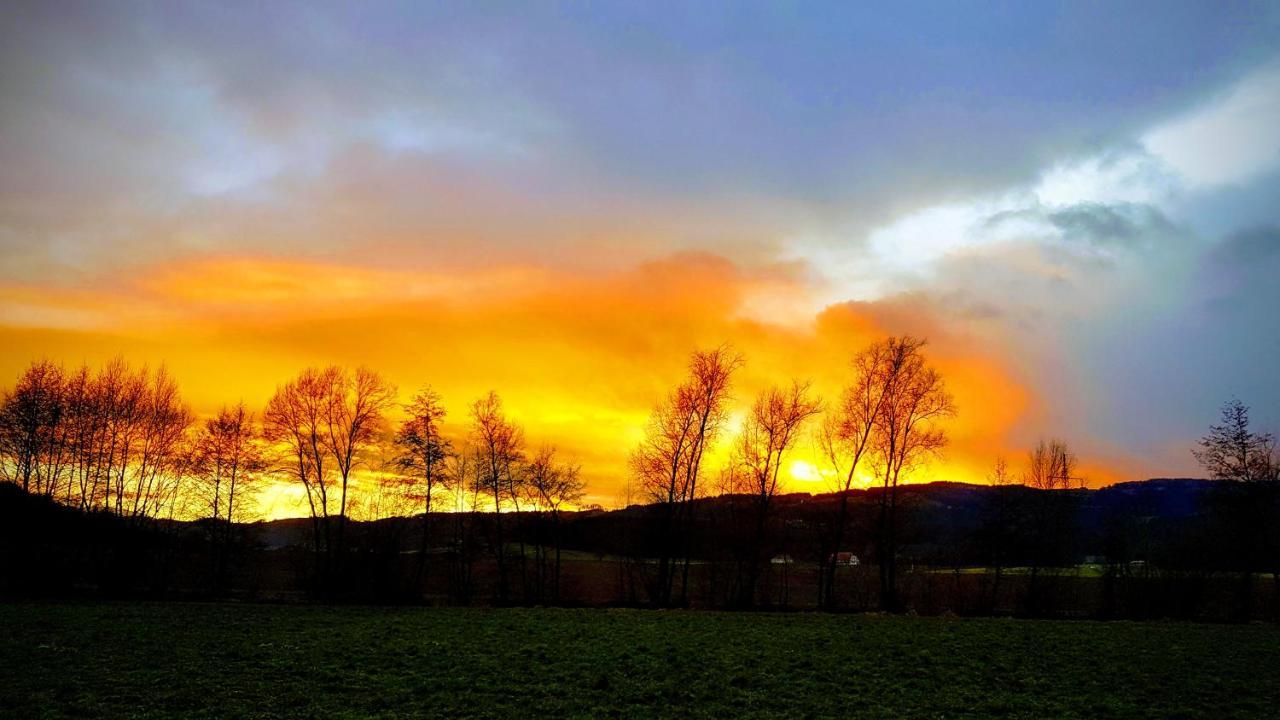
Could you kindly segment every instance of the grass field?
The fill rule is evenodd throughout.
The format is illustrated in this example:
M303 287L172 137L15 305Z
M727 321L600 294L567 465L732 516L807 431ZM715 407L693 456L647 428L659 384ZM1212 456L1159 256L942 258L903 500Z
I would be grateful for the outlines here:
M17 718L518 717L699 717L757 716L882 718L1045 717L1272 718L1280 700L1280 627L1035 621L896 617L542 609L442 609L137 603L133 604L0 604L0 716Z

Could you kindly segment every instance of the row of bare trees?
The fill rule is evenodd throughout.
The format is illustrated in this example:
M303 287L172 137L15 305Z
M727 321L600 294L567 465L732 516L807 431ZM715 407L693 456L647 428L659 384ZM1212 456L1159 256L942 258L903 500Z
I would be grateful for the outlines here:
M164 370L133 369L121 360L115 360L95 372L85 365L70 373L49 362L35 362L23 374L0 408L0 473L5 479L20 485L26 490L84 509L99 509L132 518L172 515L178 508L179 490L187 468L186 437L194 418L182 401L176 383Z
M447 413L438 395L427 387L403 408L406 418L394 429L387 420L395 405L395 389L372 369L308 368L278 387L262 412L260 424L243 404L225 408L198 425L165 371L133 370L118 359L95 373L85 366L71 376L47 361L31 365L5 400L0 431L6 476L26 488L82 507L141 517L190 513L210 519L216 545L229 546L231 529L269 477L288 477L302 492L310 519L314 575L321 589L344 570L354 485L392 486L423 515L417 574L425 578L432 549L432 510L443 492L491 513L487 543L497 568L497 601L510 600L513 573L518 575L523 597L555 595L560 591L560 510L580 500L585 488L578 465L559 460L552 446L528 450L522 427L507 416L498 394L491 392L471 404L469 431L448 439L442 428ZM751 517L735 546L738 568L735 593L738 604L753 605L760 573L775 548L769 516L788 454L808 435L804 427L824 409L806 381L768 387L754 400L717 479L706 481L705 461L728 428L733 378L744 359L729 347L693 353L686 376L653 411L644 439L630 457L636 480L659 510L658 547L647 595L658 605L687 604L699 521L696 501L712 490L749 496ZM899 484L908 473L941 450L947 441L941 422L955 412L941 375L925 361L923 340L896 336L874 344L853 358L847 387L828 412L818 437L832 468L847 491L859 477L872 477L882 488L876 547L885 607L895 608ZM824 596L830 597L847 517L842 500L826 561ZM506 513L547 515L531 550L524 532L510 538ZM226 561L215 552L215 577L224 574Z
M1274 588L1280 588L1280 459L1273 434L1252 429L1247 406L1235 399L1222 406L1220 419L1191 451L1209 476L1220 483L1199 510L1217 545L1230 551L1227 555L1214 559L1215 569L1232 572L1239 583L1234 617L1248 620L1253 614L1256 575L1271 572ZM1085 481L1078 471L1078 459L1062 439L1041 440L1027 455L1024 470L1016 475L1000 457L987 481L995 488L982 536L993 578L990 588L991 604L1000 595L1004 573L1012 557L1018 557L1025 577L1024 613L1040 615L1056 593L1057 573L1047 571L1078 562L1071 549L1080 532L1077 522ZM1134 537L1149 539L1151 518L1126 518L1127 527L1116 527L1113 518L1104 518L1104 530L1114 554L1097 556L1104 566L1102 584L1110 589L1118 577L1148 567L1144 551L1134 547ZM1016 493L1021 487L1042 492Z
M550 444L527 451L522 428L507 417L500 398L492 391L472 404L470 430L458 439L446 438L442 426L446 412L439 395L426 387L403 408L404 420L394 428L388 419L395 406L395 388L368 368L311 367L278 387L258 419L243 403L221 408L214 416L198 423L166 370L133 369L119 358L96 370L83 366L70 373L47 360L31 364L0 403L0 478L64 504L136 519L190 517L206 519L211 541L211 576L216 586L224 577L235 524L253 516L254 497L272 480L287 479L302 491L310 519L315 587L323 591L341 574L348 551L348 521L355 509L356 483L366 483L366 516L421 513L422 522L417 575L421 585L431 553L432 517L447 490L456 499L451 509L492 513L491 547L500 572L499 600L506 601L512 564L502 516L507 510L543 518L530 564L523 538L515 555L524 594L558 595L560 570L559 519L563 510L581 500L586 487L578 465L562 460Z
M817 438L841 495L823 561L823 606L830 606L834 597L835 567L848 525L848 492L866 476L881 487L876 549L881 576L882 603L891 610L897 607L898 486L912 471L939 454L947 442L943 422L955 414L954 402L940 373L927 362L922 338L889 337L856 354L849 365L847 385L828 410ZM727 347L692 355L687 376L653 411L644 439L632 456L633 472L648 499L661 507L660 551L649 595L657 605L687 604L692 543L703 458L725 429L733 375L744 360ZM754 605L760 573L775 547L768 534L770 511L788 453L806 436L805 425L824 411L824 403L815 397L808 382L796 381L766 388L754 401L733 445L731 460L723 470L717 490L750 497L752 506L745 536L736 540L739 567L735 595L740 605Z
M278 387L258 419L242 404L222 408L215 416L197 424L169 375L115 360L95 372L85 365L72 374L49 362L35 363L25 372L0 409L0 465L8 480L66 503L133 517L196 515L210 519L223 545L268 477L288 477L301 489L310 517L315 570L321 584L347 554L347 530L357 467L377 485L394 484L419 505L423 522L418 574L426 575L433 505L441 490L470 499L473 511L482 500L493 515L489 543L498 569L498 600L508 600L511 573L518 570L521 582L558 592L559 545L550 572L543 542L534 545L532 574L523 534L510 546L503 511L548 513L556 537L560 510L584 494L580 468L557 459L554 447L526 450L523 429L508 417L496 392L477 399L470 408L470 431L454 441L442 434L445 410L437 393L424 389L405 409L408 418L395 430L386 423L395 401L395 389L369 368L311 367ZM903 474L946 442L938 421L954 411L939 374L925 363L920 339L890 338L855 357L850 385L825 426L824 443L833 462L851 484L860 463L868 463L884 485L881 528L885 582L892 598L896 489ZM693 354L686 377L654 411L643 442L632 455L632 466L641 485L661 509L661 544L649 595L660 605L687 603L697 521L695 500L708 492L703 461L724 432L729 418L732 379L744 360L728 347ZM754 497L754 529L740 546L739 602L751 605L760 568L771 549L768 518L786 456L801 438L803 426L823 409L806 382L765 389L753 404L715 489Z
M279 386L259 416L238 403L196 422L168 374L113 361L100 368L65 369L45 361L31 364L0 403L0 474L29 493L139 524L147 519L198 518L208 535L211 584L224 587L235 554L248 552L243 521L254 516L255 496L266 487L278 494L286 479L309 511L309 548L296 552L318 594L353 586L373 562L413 570L413 581L397 569L403 590L470 602L473 568L481 568L477 586L498 602L557 602L562 596L563 512L580 504L586 489L580 467L547 445L529 446L522 428L492 391L471 402L463 421L449 424L442 398L427 386L401 407L393 387L372 370L331 367L307 369ZM922 549L918 509L905 504L901 484L946 447L945 426L956 410L941 375L927 360L923 340L891 336L853 355L840 395L824 403L806 381L790 380L763 388L738 416L732 388L745 361L728 346L692 354L684 377L656 407L630 463L648 506L602 522L615 536L583 541L591 516L577 516L567 529L575 548L616 554L618 571L653 605L787 603L792 552L805 554L796 587L816 590L818 606L903 608L918 600L919 573L900 581L898 563L936 563L951 550ZM989 479L980 526L953 538L963 544L952 554L988 567L981 582L989 613L1009 606L1005 584L1019 597L1018 612L1053 614L1070 571L1099 531L1115 544L1103 582L1129 572L1145 553L1124 536L1155 538L1148 526L1081 526L1083 485L1075 455L1063 440L1049 439L1034 445L1017 472L1000 458ZM1274 436L1251 429L1246 406L1232 401L1194 452L1210 475L1221 482L1206 512L1217 540L1232 547L1225 568L1240 578L1240 607L1249 608L1256 574L1280 575L1280 481ZM797 513L794 499L778 503L794 449L812 441L835 493ZM378 533L418 528L416 545L380 544ZM840 568L854 549L875 561L865 573ZM350 531L348 519L413 518ZM570 573L597 572L602 557ZM728 496L715 503L700 502L711 493ZM622 598L640 602L633 589Z
M439 395L427 386L403 408L406 418L390 433L385 418L393 406L394 389L372 370L330 367L306 370L279 388L267 405L263 421L265 439L285 454L284 471L304 488L312 525L315 566L323 588L326 575L343 572L340 564L348 555L346 530L353 471L362 464L378 486L395 485L409 505L421 513L421 542L417 551L416 576L420 585L429 573L434 516L446 491L455 497L454 510L489 511L490 522L488 542L498 573L496 600L503 604L511 600L511 575L518 572L522 598L556 598L559 592L561 548L558 523L564 507L577 503L586 491L579 465L560 459L554 446L544 445L532 452L527 449L523 429L507 416L498 393L490 392L470 405L470 430L461 438L449 439L442 429L447 413ZM521 534L512 548L503 514L508 512L549 521L536 525L542 531L531 549ZM474 547L459 521L449 553L455 564ZM469 570L455 567L455 577L466 579Z
M1005 572L1016 550L1027 575L1025 611L1037 615L1046 591L1043 573L1048 568L1069 564L1069 550L1076 533L1077 496L1070 491L1084 488L1085 479L1079 475L1077 457L1065 441L1055 438L1039 441L1027 455L1024 469L1015 475L1004 456L998 457L987 479L993 490L983 535L992 574L989 603L994 606L1001 593ZM1041 491L1030 494L1014 494L1015 486Z

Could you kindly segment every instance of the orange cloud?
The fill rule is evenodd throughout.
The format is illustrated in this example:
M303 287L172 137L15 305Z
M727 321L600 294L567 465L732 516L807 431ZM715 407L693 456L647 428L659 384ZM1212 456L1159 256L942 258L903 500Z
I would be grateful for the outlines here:
M951 427L953 442L946 461L917 478L981 481L995 454L1009 452L1010 432L1034 401L998 359L970 339L950 336L926 308L845 304L813 314L802 268L786 266L746 269L711 254L681 254L625 270L587 275L524 266L481 270L394 270L244 257L194 260L151 267L114 291L63 293L0 289L7 310L22 303L22 314L7 313L0 335L6 347L0 372L12 378L34 357L95 364L119 353L135 362L166 363L199 413L210 413L221 403L240 399L261 408L276 386L309 364L368 364L396 383L404 399L428 382L440 391L450 412L448 430L465 433L467 405L485 391L496 388L533 443L551 442L582 463L590 485L588 501L616 504L627 479L627 454L640 436L650 408L681 375L690 350L730 342L748 361L737 380L736 403L745 408L758 389L793 377L812 379L815 389L828 398L839 392L850 356L870 341L893 332L924 332L934 339L930 351L956 396L961 413ZM794 456L792 489L826 490L811 449L803 442ZM297 514L286 492L277 492L273 514ZM66 322L42 322L43 313L60 313Z

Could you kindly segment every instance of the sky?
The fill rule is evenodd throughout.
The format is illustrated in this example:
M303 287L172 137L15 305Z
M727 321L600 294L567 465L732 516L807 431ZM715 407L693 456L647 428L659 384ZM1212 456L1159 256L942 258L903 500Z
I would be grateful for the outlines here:
M920 334L958 401L947 455L917 478L982 482L998 454L1018 460L1039 437L1062 437L1076 450L1089 483L1199 474L1189 450L1229 398L1245 400L1258 424L1280 429L1280 29L1280 3L1196 3L404 3L5 3L0 10L0 379L6 385L33 359L97 364L113 356L170 368L198 415L239 399L259 409L277 386L311 364L367 365L386 375L405 400L427 383L443 394L452 433L465 433L467 404L494 388L534 444L551 443L583 465L591 501L614 506L625 496L628 453L692 350L730 343L746 357L733 394L738 415L764 386L799 377L834 398L854 352L886 334ZM797 447L788 489L826 490L811 447ZM266 512L294 513L285 491Z

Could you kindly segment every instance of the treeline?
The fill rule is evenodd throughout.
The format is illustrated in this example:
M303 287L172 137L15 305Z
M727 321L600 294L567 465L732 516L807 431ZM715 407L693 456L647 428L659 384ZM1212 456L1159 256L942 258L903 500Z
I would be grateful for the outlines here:
M865 474L883 489L875 522L875 545L882 607L899 610L897 572L899 525L898 493L902 479L940 452L947 442L943 422L955 414L955 405L940 374L925 361L923 340L910 337L890 337L856 354L849 367L849 384L827 410L817 437L844 497ZM686 378L654 409L644 440L631 457L635 475L646 499L658 507L657 570L649 580L648 595L656 605L682 605L688 603L690 562L708 549L695 547L696 499L707 490L702 467L707 449L724 431L733 376L743 359L726 348L693 354ZM808 383L799 380L765 389L755 400L732 446L732 458L715 480L713 491L747 498L746 516L729 542L737 569L731 581L733 604L744 607L756 604L759 578L777 545L771 514L781 488L779 477L789 452L805 437L806 426L824 411L824 403L814 396ZM819 554L824 570L823 606L831 605L848 507L842 501L826 546Z
M102 509L121 516L138 517L173 516L188 465L188 432L194 417L182 401L175 381L163 370L132 369L118 358L95 372L85 365L70 373L49 362L36 362L23 373L14 389L5 395L0 412L0 474L26 490L83 509Z
M476 514L486 508L492 521L483 542L471 528L452 543L471 552L482 541L496 556L502 579L497 600L508 602L509 554L503 516L510 513L543 517L552 527L534 548L518 547L521 578L532 575L540 596L558 593L559 550L548 553L561 510L580 501L586 488L578 465L561 459L553 445L527 449L522 429L506 418L499 396L491 392L471 405L472 431L456 444L440 432L445 413L438 394L426 387L403 409L404 419L394 426L390 421L396 390L371 369L309 368L279 387L258 418L242 404L223 407L211 418L198 422L165 369L132 368L120 358L97 370L84 365L72 372L45 360L31 364L0 403L0 477L26 492L83 511L106 514L138 526L179 519L200 518L210 541L211 589L224 585L238 523L254 517L255 497L274 481L291 480L302 489L313 531L308 585L317 596L340 595L353 561L347 530L353 510L366 519L415 514L421 519L422 546L417 551L418 578L426 575L433 510L444 508Z
M558 528L561 511L580 502L586 488L579 467L548 445L531 448L493 391L469 406L469 433L449 439L441 432L446 413L439 396L427 386L403 410L404 420L394 427L389 421L397 391L378 374L366 368L311 368L279 386L258 419L241 404L225 408L198 424L165 370L132 369L121 359L95 371L86 366L70 372L49 362L36 362L25 371L0 407L0 473L23 489L86 510L97 510L136 520L193 516L207 518L215 548L231 543L231 530L269 478L287 478L303 491L312 531L310 575L315 593L326 594L343 585L351 559L347 526L358 505L374 516L420 511L423 543L431 536L432 511L446 492L457 510L489 514L483 537L460 529L451 546L464 557L479 544L488 549L497 567L496 602L511 602L513 575L518 577L521 597L557 598L561 553ZM708 482L703 462L725 431L734 375L744 361L728 347L692 354L687 375L655 408L644 439L631 455L636 489L659 508L660 547L645 585L651 603L663 606L688 604L690 565L703 549L693 545L699 521L693 502L710 493L743 493L753 498L751 528L733 541L736 552L735 605L755 605L758 579L773 550L770 513L786 458L824 407L804 381L768 388L758 396L732 445L732 459ZM861 462L888 489L877 522L882 591L887 609L896 609L897 489L901 479L946 444L940 421L955 413L941 376L925 363L922 339L888 338L859 354L852 365L852 384L829 412L823 435L828 456L851 487ZM546 533L528 546L524 535L511 536L507 514L516 518L531 513L548 520ZM418 548L419 575L425 578L432 547ZM224 575L225 550L211 563Z
M1066 534L1049 534L1036 520L1041 491L1023 486L913 485L902 487L899 598L903 611L928 614L1239 620L1280 618L1272 564L1258 565L1267 575L1248 575L1250 535L1234 519L1231 508L1254 487L1206 480L1133 482L1100 490L1071 490L1064 494L1072 511ZM282 520L234 525L228 573L216 592L209 585L213 547L208 521L139 523L105 513L84 513L0 484L0 594L108 597L216 597L284 601L315 599L309 520ZM420 517L350 522L346 573L329 600L368 603L494 604L498 596L498 567L489 547L490 513L434 513L430 538L423 542ZM612 511L564 511L559 522L565 556L556 597L548 583L540 600L533 548L549 535L550 524L534 513L504 513L505 531L511 540L509 603L650 606L649 583L656 571L658 508L650 504ZM839 495L784 494L776 497L769 527L774 554L758 575L756 607L817 609L823 537L838 509ZM690 566L688 606L707 608L736 606L739 551L732 542L754 529L751 499L741 495L699 499L694 544L701 550ZM874 547L880 488L849 492L846 549L855 557L835 568L838 582L825 607L837 611L871 611L881 607ZM419 575L418 548L430 547L426 575ZM1274 525L1263 538L1265 547L1279 548ZM522 573L517 546L521 539L529 550ZM1033 589L1031 567L1040 567Z
M163 561L135 542L129 552L161 563L156 578L188 578L173 586L215 595L267 588L321 598L469 603L622 603L658 606L792 606L899 611L937 606L956 612L1058 613L1088 554L1104 588L1161 570L1232 579L1242 612L1254 606L1258 575L1279 572L1274 438L1250 430L1247 407L1233 401L1195 453L1225 490L1195 509L1200 529L1185 523L1175 533L1216 551L1188 564L1132 540L1150 535L1137 510L1086 523L1077 459L1064 441L1042 440L1016 469L997 458L979 506L922 511L902 483L944 450L955 403L918 338L892 337L870 345L850 359L843 390L824 401L801 379L761 390L731 437L728 419L743 358L727 346L692 354L684 376L655 407L630 460L629 511L582 513L583 469L552 446L531 444L492 391L467 407L465 431L445 434L446 407L429 386L397 409L395 388L369 368L309 368L279 386L259 415L238 403L198 422L165 370L134 369L122 360L69 371L48 361L31 364L0 404L0 474L30 496L105 518L93 526L152 540ZM305 534L272 539L262 533L290 523L253 526L255 497L285 480L298 491L308 511ZM785 495L780 477L799 443L819 448L833 494L807 503ZM948 601L920 600L921 578L935 588L939 568L951 568L956 589ZM730 449L726 462L708 462L718 445ZM10 534L10 552L22 556L23 536ZM22 525L40 543L40 526Z

